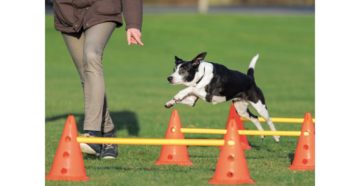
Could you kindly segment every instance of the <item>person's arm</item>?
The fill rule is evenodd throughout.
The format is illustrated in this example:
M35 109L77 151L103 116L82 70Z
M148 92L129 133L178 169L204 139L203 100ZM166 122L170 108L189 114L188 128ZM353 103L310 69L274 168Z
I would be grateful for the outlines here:
M143 15L143 0L122 0L123 15L125 20L127 35L128 44L136 44L143 45L141 38L142 17Z

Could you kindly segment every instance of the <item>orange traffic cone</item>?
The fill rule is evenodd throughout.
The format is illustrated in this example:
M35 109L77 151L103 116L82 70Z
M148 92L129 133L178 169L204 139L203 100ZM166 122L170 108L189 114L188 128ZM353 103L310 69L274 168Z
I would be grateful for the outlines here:
M51 169L48 175L46 176L46 180L52 180L75 181L87 181L88 179L84 165L84 162L82 157L82 153L80 149L80 146L76 139L78 134L75 119L73 115L69 115L66 121L63 131L53 162Z
M227 132L224 137L225 143L221 150L214 175L210 181L209 179L209 184L242 184L244 183L249 184L256 183L250 176L247 165L244 153L242 148L239 142L239 138L238 129L235 120L231 119L229 124L227 128Z
M155 164L158 165L180 165L187 166L192 165L192 162L190 161L187 149L188 148L184 145L163 145L161 151L159 159L157 160ZM180 131L182 126L181 123L177 110L173 110L168 126L168 130L167 128L165 139L184 139L184 135Z
M294 159L291 166L289 168L292 170L314 170L315 168L315 131L314 126L311 115L310 113L305 113L304 120L302 127L301 134L298 140L297 147L295 153Z
M238 130L244 130L244 128L243 123L240 116L237 112L235 108L234 104L231 104L229 114L227 123L226 127L226 129L231 119L235 119L236 125L237 123ZM240 143L242 148L246 150L250 150L251 148L251 147L248 142L246 135L240 135Z

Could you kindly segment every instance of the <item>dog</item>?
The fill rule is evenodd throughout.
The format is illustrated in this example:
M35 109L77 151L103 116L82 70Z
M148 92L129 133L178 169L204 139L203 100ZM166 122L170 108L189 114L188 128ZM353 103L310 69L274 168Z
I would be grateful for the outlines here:
M254 74L255 65L259 57L259 53L252 58L246 75L245 73L229 69L223 65L211 62L204 61L207 52L202 52L190 61L186 61L176 56L175 57L175 67L172 74L167 79L171 84L178 85L178 84L187 86L180 91L170 100L165 105L166 108L170 108L179 103L191 106L195 106L195 104L199 98L209 103L216 104L232 100L238 114L254 123L258 130L263 130L257 116L250 112L248 108L250 104L259 114L259 115L263 117L271 130L276 132L276 129L271 119L265 102L265 98L261 89L256 84ZM281 136L273 136L275 141L279 142Z

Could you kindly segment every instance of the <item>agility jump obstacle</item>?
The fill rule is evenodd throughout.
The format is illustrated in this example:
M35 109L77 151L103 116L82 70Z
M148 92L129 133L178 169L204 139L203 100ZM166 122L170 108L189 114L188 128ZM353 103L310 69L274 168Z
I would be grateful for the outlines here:
M77 137L77 141L80 143L99 144L110 144L133 145L177 145L200 146L220 146L224 145L224 140L202 139L173 139L151 138L114 138L94 137L88 138L90 137ZM302 131L269 131L247 130L238 130L239 135L255 135L257 136L262 135L267 136L265 135L278 136L300 136ZM198 134L226 134L227 130L223 129L214 129L192 128L180 128L181 133ZM303 136L308 136L310 132L304 132Z
M224 145L224 140L200 139L174 139L152 138L114 138L94 137L88 138L90 137L77 137L77 141L80 143L99 144L110 144L133 145L177 145L200 146L220 146ZM269 131L247 130L238 130L239 135L243 135L266 136L300 136L302 131ZM227 130L223 129L216 129L194 128L180 128L181 133L196 134L226 134ZM308 136L310 133L305 131L303 134L304 136Z
M242 142L240 138L249 135L268 135L291 136L299 136L294 159L289 169L294 170L315 170L315 132L313 120L310 113L305 114L301 131L266 131L244 130L239 130L242 125L242 121L238 115L234 118L235 111L232 106L231 108L225 131L221 129L182 128L178 114L175 109L171 116L165 138L110 138L88 137L78 137L74 115L69 115L64 128L54 159L51 169L45 179L50 180L75 181L86 181L90 178L86 177L86 172L79 143L100 144L146 145L162 145L160 156L155 165L162 165L170 164L175 165L192 165L187 150L187 146L222 146L217 163L214 175L209 181L210 184L239 184L246 183L250 184L255 182L250 175L243 150ZM184 139L183 133L214 134L224 134L224 139Z

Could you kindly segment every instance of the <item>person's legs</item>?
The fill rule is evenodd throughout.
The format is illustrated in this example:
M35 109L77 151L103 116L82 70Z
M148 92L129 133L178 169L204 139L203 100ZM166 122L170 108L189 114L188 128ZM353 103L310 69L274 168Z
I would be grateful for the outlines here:
M84 75L85 111L84 130L89 131L102 131L102 124L104 124L103 131L105 134L114 130L114 125L107 108L107 103L105 93L105 87L103 73L102 57L104 48L114 29L116 24L112 22L106 22L94 26L90 28L85 31L84 52Z
M114 125L107 107L107 102L105 92L105 85L103 73L103 67L102 58L104 49L112 33L115 28L116 24L112 22L106 22L93 26L85 31L84 54L84 83L85 111L84 130L89 131L101 131L104 137L111 137L115 136L115 132ZM104 144L101 154L101 158L110 159L117 157L117 146L110 144Z
M83 127L86 132L85 136L98 136L111 137L115 136L115 132L114 125L107 106L107 102L105 94L105 89L102 64L102 56L105 46L115 27L115 23L109 22L96 25L90 28L77 37L76 36L63 33L63 37L69 51L79 74L84 92L85 108L85 118ZM102 145L92 144L81 144L82 151L85 153L99 155L102 149ZM109 149L105 155L107 154L114 157L117 155L117 151L116 146L112 145L110 149L108 144L104 149Z
M63 33L63 38L70 54L76 67L80 77L81 83L83 90L84 90L85 77L84 64L84 56L83 58L84 50L85 37L84 33L78 34L80 35L67 34ZM84 144L80 144L82 152L89 154L100 155L102 149L102 145L94 144ZM93 131L92 133L85 133L84 136L101 136L101 134L102 133ZM85 116L86 118L86 114L85 112Z
M71 35L70 35L63 33L63 37L66 45L72 58L75 65L79 74L82 86L84 89L85 73L84 57L84 52L85 34L83 33L78 37ZM102 131L106 133L113 130L114 128L113 122L110 116L109 109L108 111L106 96L104 96L103 112L102 117L102 121L103 127ZM85 118L86 116L88 114L85 114Z

